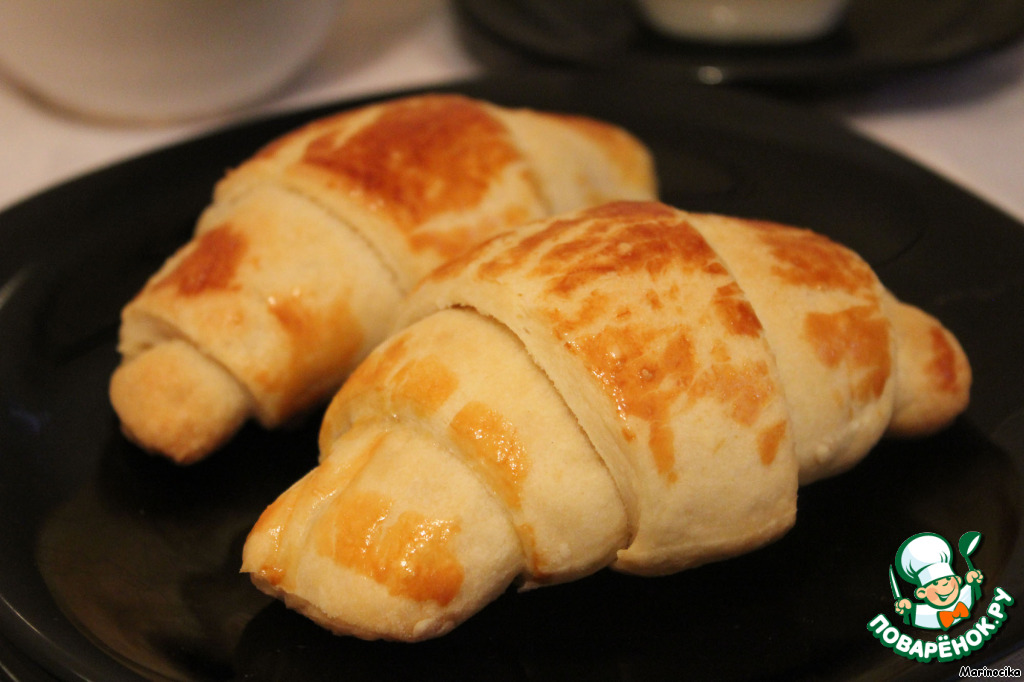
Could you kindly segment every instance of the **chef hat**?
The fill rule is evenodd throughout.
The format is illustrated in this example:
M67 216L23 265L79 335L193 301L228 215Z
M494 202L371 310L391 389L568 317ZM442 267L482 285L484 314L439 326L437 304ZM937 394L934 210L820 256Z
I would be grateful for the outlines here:
M896 557L902 576L909 582L915 583L922 587L935 580L955 575L952 566L952 550L950 544L941 536L931 533L920 533L906 540L898 551Z

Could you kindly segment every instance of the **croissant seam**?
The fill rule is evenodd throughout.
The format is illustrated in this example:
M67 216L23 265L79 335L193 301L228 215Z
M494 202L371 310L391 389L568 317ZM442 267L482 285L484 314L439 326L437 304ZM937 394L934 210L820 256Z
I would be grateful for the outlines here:
M626 509L619 483L608 467L607 462L594 445L590 435L580 422L577 412L567 403L563 394L543 366L538 363L536 358L518 334L498 318L487 314L470 305L454 304L437 310L452 309L468 310L482 318L500 327L513 339L538 373L542 375L559 401L573 418L573 422L601 464L615 488L620 504ZM504 503L493 482L454 441L447 431L443 434L433 434L436 439L444 443L444 447L453 457L463 462L466 467L480 482L506 513L520 543L522 554L528 561L524 563L524 568L530 565L532 557L523 536L523 530L512 512ZM519 578L525 581L523 589L531 589L531 578L541 578L526 571ZM636 529L628 527L629 535L625 547L630 543ZM554 583L549 580L538 583L538 585L549 585Z
M402 293L407 293L407 287L403 285L398 273L398 267L377 244L370 240L364 232L356 227L348 220L330 207L326 202L320 201L313 194L302 191L300 182L289 180L286 175L272 176L246 190L251 193L264 184L283 190L315 207L332 220L336 224L336 228L345 230L363 243L377 258L379 262L388 273L395 288ZM234 198L239 201L244 193Z

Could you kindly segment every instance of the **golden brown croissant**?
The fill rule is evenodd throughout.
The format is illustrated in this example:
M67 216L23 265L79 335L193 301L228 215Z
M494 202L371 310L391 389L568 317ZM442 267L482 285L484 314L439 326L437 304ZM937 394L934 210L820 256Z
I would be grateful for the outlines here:
M794 523L797 485L852 467L885 433L920 434L940 429L966 407L970 369L957 340L932 317L893 298L858 255L813 232L781 225L679 211L658 203L618 202L538 222L492 240L426 277L403 305L399 331L368 356L336 395L321 424L319 465L266 509L247 539L242 565L257 586L331 630L363 637L413 641L441 635L476 612L518 579L526 587L573 580L606 566L641 575L664 574L748 551L779 537Z
M110 383L111 400L127 435L144 447L185 463L199 459L221 445L252 415L267 427L276 426L331 395L355 365L387 333L400 297L426 273L471 245L524 221L617 198L653 199L656 191L651 155L639 141L620 128L588 118L508 109L456 95L425 95L373 105L318 120L271 143L220 181L191 241L170 258L123 311L119 348L123 358Z

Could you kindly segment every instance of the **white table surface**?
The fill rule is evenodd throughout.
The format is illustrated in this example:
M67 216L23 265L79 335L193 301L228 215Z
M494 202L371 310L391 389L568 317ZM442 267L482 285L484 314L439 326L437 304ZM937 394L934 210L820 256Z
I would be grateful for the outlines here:
M123 127L83 120L49 109L0 76L0 210L53 185L116 162L236 121L353 97L472 77L484 70L458 43L454 15L445 0L403 0L397 3L349 0L327 46L307 70L274 98L244 112L214 120L161 127ZM856 129L954 181L1024 222L1024 43L1014 47L897 81L873 90L814 105ZM1011 659L1018 668L1024 667L1024 652Z
M305 72L272 99L231 117L163 127L122 127L78 119L50 109L0 77L0 210L54 184L112 163L246 117L259 116L362 95L470 77L484 70L457 40L455 20L446 0L403 0L399 3L347 0L340 19L325 49ZM871 91L816 105L862 132L942 174L1024 221L1024 48L1024 44L986 56L910 77Z
M80 119L47 107L0 74L0 210L47 187L110 164L237 121L364 95L472 77L483 69L462 50L456 37L456 24L446 0L402 0L393 3L376 0L342 0L342 11L326 46L309 67L271 99L230 116L189 123L164 126L122 126Z

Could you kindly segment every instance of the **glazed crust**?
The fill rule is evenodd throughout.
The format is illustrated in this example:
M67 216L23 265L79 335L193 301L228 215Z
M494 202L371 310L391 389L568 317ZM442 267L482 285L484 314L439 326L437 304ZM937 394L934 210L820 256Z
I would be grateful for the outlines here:
M321 463L265 512L245 543L243 566L256 584L337 633L411 641L444 634L499 595L514 578L525 588L577 579L605 566L640 575L661 575L749 551L780 537L795 521L797 485L845 470L861 459L886 432L920 434L940 429L965 409L970 381L969 365L954 337L929 315L895 300L858 255L815 232L782 225L691 213L649 202L617 202L541 220L491 240L425 277L403 304L396 333L371 354L337 393L325 415L320 434ZM364 553L325 552L324 543L365 548ZM352 500L374 501L373 513L350 506ZM373 518L353 529L350 518ZM424 561L410 570L412 554Z
M200 460L228 439L245 419L253 417L269 428L276 427L328 399L351 370L388 333L401 297L430 270L479 242L516 225L569 207L576 208L616 198L653 198L656 191L651 155L638 140L615 126L585 118L503 108L456 95L426 95L376 104L317 120L272 142L221 180L212 203L199 219L194 238L171 257L123 311L119 347L123 362L111 380L111 400L127 435L143 447L184 463ZM171 340L192 346L194 353L176 355L176 391L164 390L164 353L150 352ZM233 380L197 387L193 401L187 382L215 375ZM224 409L207 410L210 400L223 402Z

